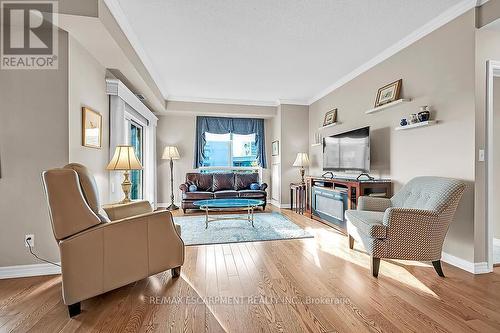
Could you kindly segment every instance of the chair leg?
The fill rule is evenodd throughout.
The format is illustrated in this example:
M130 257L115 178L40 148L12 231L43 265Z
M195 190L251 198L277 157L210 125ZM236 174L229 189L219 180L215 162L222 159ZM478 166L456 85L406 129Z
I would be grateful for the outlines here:
M171 273L173 278L178 278L180 276L181 270L181 266L177 267L171 269Z
M379 270L380 264L380 258L378 258L371 256L370 260L371 268L371 272L374 277L378 277Z
M352 249L353 249L354 245L354 238L350 235L348 235L348 240L349 248Z
M68 310L70 318L80 314L81 312L81 303L79 302L74 304L68 305Z
M433 266L437 273L440 277L445 277L445 276L442 269L441 262L440 260L435 260L437 261L432 261Z

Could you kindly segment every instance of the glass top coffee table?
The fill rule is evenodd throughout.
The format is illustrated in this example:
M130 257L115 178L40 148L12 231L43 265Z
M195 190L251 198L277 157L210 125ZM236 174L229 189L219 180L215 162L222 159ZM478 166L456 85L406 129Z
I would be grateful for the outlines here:
M264 200L250 199L237 198L233 199L215 199L201 200L193 202L193 204L206 212L206 217L205 222L207 229L209 222L224 220L232 220L237 219L246 220L251 223L252 227L254 227L254 209L259 206L264 204ZM225 217L209 218L209 212L212 211L237 210L247 210L247 218L231 217Z

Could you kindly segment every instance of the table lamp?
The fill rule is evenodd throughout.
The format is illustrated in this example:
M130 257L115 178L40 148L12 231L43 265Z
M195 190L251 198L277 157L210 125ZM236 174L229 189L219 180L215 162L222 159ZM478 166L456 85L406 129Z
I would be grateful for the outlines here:
M166 146L164 149L163 156L162 154L162 159L170 160L170 176L171 198L171 205L166 209L169 210L175 210L179 208L179 207L174 204L174 200L173 181L173 160L177 160L181 158L180 157L177 147L173 146Z
M121 185L125 196L123 200L118 203L122 204L131 202L130 197L130 192L132 185L129 178L130 170L142 170L142 166L135 154L133 146L122 145L116 146L115 152L113 157L106 168L108 170L117 170L124 171L124 179Z
M300 167L301 181L303 184L304 182L304 177L305 171L304 167L308 167L309 165L309 159L307 153L297 153L297 155L296 159L293 164L294 167Z

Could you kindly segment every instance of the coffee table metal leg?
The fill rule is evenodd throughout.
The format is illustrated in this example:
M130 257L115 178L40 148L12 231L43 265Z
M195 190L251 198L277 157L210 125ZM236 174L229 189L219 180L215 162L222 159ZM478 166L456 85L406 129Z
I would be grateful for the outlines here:
M253 228L254 226L254 208L252 205L251 210L251 222Z
M209 214L208 207L205 207L206 215L206 222L205 220L206 224L206 229L208 228Z

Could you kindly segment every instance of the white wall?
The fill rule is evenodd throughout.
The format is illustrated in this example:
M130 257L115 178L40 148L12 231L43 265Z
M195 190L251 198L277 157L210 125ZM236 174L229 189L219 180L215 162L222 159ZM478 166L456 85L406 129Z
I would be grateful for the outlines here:
M493 185L494 197L493 202L500 203L500 134L500 77L494 77L494 87L493 105L494 109L493 134L493 138L495 150L493 153L494 162L493 173ZM500 239L500 205L495 205L493 213L494 228L494 237Z
M474 195L475 125L474 80L475 42L474 11L472 10L418 41L314 103L310 106L309 127L309 140L312 142L326 112L337 107L339 125L325 130L323 135L329 135L365 126L371 126L372 142L372 175L378 177L390 177L394 182L396 191L411 178L421 175L431 175L464 179L470 186L462 199L454 221L451 226L445 242L444 251L469 261L474 261ZM403 79L402 96L413 100L382 112L366 115L365 111L373 107L377 89L400 78ZM441 121L436 126L397 132L393 129L399 125L400 119L418 111L420 105L430 105L435 119ZM322 175L322 150L311 146L310 151L312 166L309 171L315 175Z
M109 187L108 176L109 172L105 169L109 161L109 107L108 103L109 99L106 93L106 69L76 40L70 36L69 41L69 161L82 164L88 167L92 172L95 178L99 191L101 203L109 203ZM82 143L82 107L87 107L101 114L102 116L102 149L84 147Z

